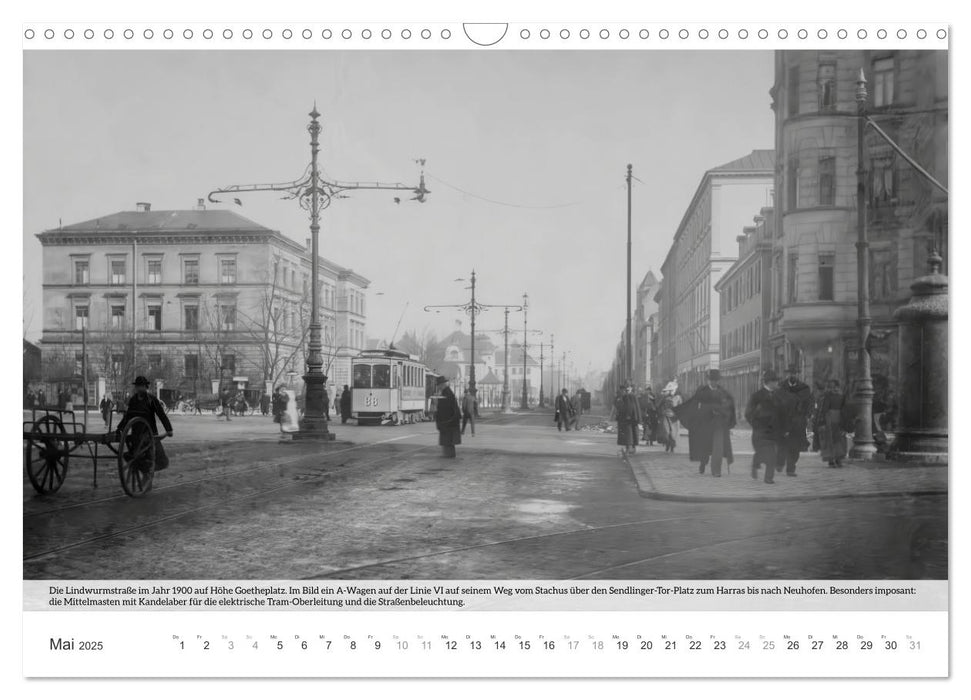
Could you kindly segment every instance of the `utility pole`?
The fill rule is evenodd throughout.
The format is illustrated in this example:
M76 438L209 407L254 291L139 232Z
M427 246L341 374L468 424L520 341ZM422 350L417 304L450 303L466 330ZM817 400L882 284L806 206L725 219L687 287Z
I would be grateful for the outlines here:
M559 395L559 391L556 383L555 368L556 362L554 341L556 335L551 333L550 350L550 363L551 379L550 384L553 391L553 396L555 397Z
M626 305L627 312L626 319L626 352L625 363L626 379L629 381L633 379L632 344L631 332L632 316L631 302L632 290L632 273L631 269L632 263L631 225L632 213L632 164L628 164L626 180L627 186L627 272Z
M469 382L468 389L474 396L476 387L475 364L475 319L476 315L474 311L476 303L475 298L475 293L476 277L474 268L471 274L471 306L473 310L471 314L470 366L469 377Z
M544 376L543 378L544 370L544 345L541 341L540 346L540 377L539 400L539 408L545 408L544 397Z
M524 410L528 409L528 396L527 373L527 340L528 336L527 323L528 299L527 293L523 293L523 300L524 328L523 351L523 376L521 402L521 409Z
M130 334L131 358L130 362L131 380L133 381L137 374L136 365L136 337L137 315L137 262L136 258L137 252L137 239L133 237L132 242L132 281L131 285L132 293L132 311L131 316L132 322Z

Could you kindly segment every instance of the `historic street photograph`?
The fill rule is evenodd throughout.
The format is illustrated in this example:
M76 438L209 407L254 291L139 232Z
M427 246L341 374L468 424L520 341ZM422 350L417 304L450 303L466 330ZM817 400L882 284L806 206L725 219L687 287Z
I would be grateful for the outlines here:
M28 579L948 579L948 147L948 51L875 51L442 51L398 50L26 51L24 55L23 406L23 578Z

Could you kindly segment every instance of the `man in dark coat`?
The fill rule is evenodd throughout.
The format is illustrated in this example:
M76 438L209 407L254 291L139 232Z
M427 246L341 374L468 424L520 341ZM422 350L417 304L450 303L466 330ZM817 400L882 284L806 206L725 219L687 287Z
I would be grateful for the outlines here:
M342 425L351 417L351 406L352 396L348 385L345 384L339 400L341 420Z
M753 479L757 479L760 466L765 466L764 480L765 484L773 484L777 461L779 444L782 438L782 412L777 391L779 382L778 374L772 368L763 372L763 386L752 394L745 411L745 417L752 429L752 442L755 452L752 463L751 474Z
M633 384L629 381L625 384L623 392L617 399L614 407L617 423L617 444L622 446L622 454L635 453L638 440L638 428L643 420L638 402L633 392Z
M799 379L798 367L790 365L787 370L787 379L783 381L778 390L784 423L782 427L783 434L777 464L777 471L781 472L784 466L787 476L796 476L796 464L802 451L807 450L810 444L806 436L807 423L813 404L811 388Z
M270 395L265 392L263 392L260 397L260 410L262 415L266 416L269 414L271 402Z
M648 386L644 392L639 396L638 400L643 421L643 439L648 446L652 446L656 438L657 416L657 400L654 394L652 387Z
M720 371L712 368L707 374L707 383L699 388L692 397L675 410L679 419L689 429L689 460L699 462L699 473L703 474L710 459L712 477L721 477L721 465L723 458L729 466L734 460L730 440L730 430L736 425L736 416L734 399L729 392L720 386Z
M557 397L555 403L555 413L556 423L558 431L562 431L564 427L568 432L572 423L573 407L568 394L568 390L565 387Z
M106 429L109 426L112 408L112 401L106 394L100 402L99 406Z
M117 428L117 433L119 437L129 421L137 417L147 421L153 436L158 436L158 428L156 422L156 416L161 422L169 438L173 435L173 428L165 412L163 404L153 395L146 392L150 384L146 377L138 376L133 383L135 393L129 399L124 415ZM156 440L155 452L156 470L164 469L168 462L160 441ZM134 435L135 430L129 439L134 445L139 440L139 436ZM130 443L128 450L133 447Z
M442 448L442 457L454 458L456 454L455 446L461 443L461 413L459 405L453 391L448 385L448 380L443 377L439 377L436 383L439 393L436 412L436 426L439 432L439 444Z

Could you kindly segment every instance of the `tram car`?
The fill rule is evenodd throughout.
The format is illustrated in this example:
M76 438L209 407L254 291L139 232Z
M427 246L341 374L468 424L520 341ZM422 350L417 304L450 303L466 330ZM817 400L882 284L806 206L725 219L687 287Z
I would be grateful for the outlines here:
M427 407L427 369L416 357L397 350L364 350L352 361L352 411L360 425L379 424L387 420L392 424L417 422L425 419Z

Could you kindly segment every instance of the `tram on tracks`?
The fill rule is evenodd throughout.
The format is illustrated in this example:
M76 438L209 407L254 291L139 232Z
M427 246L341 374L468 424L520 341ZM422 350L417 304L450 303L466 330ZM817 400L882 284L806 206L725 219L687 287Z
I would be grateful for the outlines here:
M398 350L387 349L383 350L364 350L352 360L352 413L361 425L375 425L389 421L393 425L427 420L429 407L429 375L434 376L415 356Z

